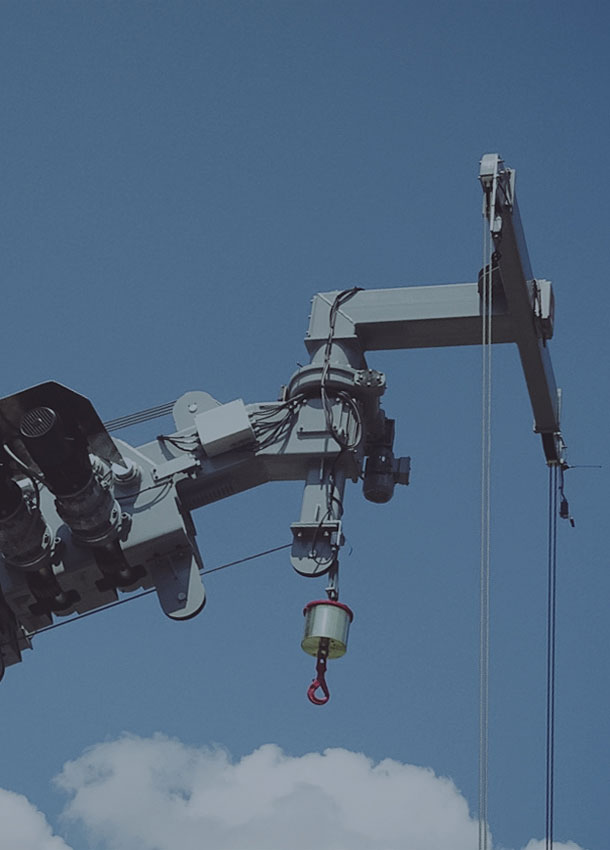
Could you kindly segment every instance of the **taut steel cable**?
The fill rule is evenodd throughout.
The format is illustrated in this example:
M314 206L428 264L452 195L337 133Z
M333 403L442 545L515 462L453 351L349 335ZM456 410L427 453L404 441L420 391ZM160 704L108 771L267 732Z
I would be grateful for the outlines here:
M556 584L557 562L557 526L558 504L558 466L554 465L549 468L549 505L548 528L548 573L547 596L547 664L546 695L546 782L545 805L545 850L552 850L553 844L554 812L554 732L555 710L555 656L556 634Z
M481 401L481 509L480 570L480 638L479 671L479 781L479 850L488 850L488 773L489 751L489 683L490 593L491 483L491 416L492 382L492 269L493 243L489 226L484 217L483 244L482 301L482 378Z

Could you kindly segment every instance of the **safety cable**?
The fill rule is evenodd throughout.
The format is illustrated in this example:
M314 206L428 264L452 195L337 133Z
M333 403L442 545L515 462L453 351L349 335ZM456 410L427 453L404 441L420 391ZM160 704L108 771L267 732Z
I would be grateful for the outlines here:
M490 229L484 218L483 241L483 267L481 285L482 376L481 403L481 514L480 545L480 624L479 685L479 827L478 844L479 850L488 850L488 773L489 751L489 670L490 608L491 469L491 412L492 390L492 274L493 243Z
M29 638L75 622L95 614L101 613L124 604L146 596L156 591L156 587L152 587L97 608L60 621L28 633ZM200 570L200 574L204 577L227 568L248 562L291 547L293 543L288 543L259 552L213 568Z
M554 741L555 711L555 657L556 635L556 594L557 546L558 484L558 466L554 465L549 468L549 504L548 527L548 574L547 597L547 654L546 685L546 781L545 804L545 850L552 850L553 844L554 810Z

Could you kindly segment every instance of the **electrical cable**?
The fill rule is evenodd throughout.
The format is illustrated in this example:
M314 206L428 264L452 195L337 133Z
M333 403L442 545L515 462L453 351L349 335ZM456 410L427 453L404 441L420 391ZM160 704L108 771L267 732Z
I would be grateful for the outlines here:
M156 591L155 587L150 588L120 599L100 607L52 624L28 633L28 637L32 637L58 628L88 617L111 609L151 594ZM207 570L205 568L200 570L200 574L204 577L227 568L251 561L265 556L292 547L292 542L268 549Z
M177 437L161 434L157 436L157 440L171 445L180 451L187 452L193 452L201 445L197 435L193 433L194 434L185 435Z
M289 433L300 406L305 398L301 393L284 402L274 405L268 410L256 411L252 416L254 430L257 440L258 451L268 447L283 439ZM278 420L277 416L278 413L282 414Z
M312 539L311 550L314 562L321 567L332 566L336 561L336 551L332 546L330 558L323 558L315 554L321 532L327 521L340 521L344 511L342 497L338 495L342 487L337 484L336 475L337 466L344 453L357 447L362 439L363 429L360 411L356 402L345 390L336 391L336 398L350 408L356 424L356 434L350 442L349 435L349 420L344 439L334 424L332 407L327 394L327 381L331 366L331 359L337 314L341 305L363 288L355 286L337 293L329 310L329 331L325 345L323 366L320 381L320 396L325 417L326 429L340 447L340 452L334 460L328 474L326 489L326 511L320 518Z
M34 511L38 510L40 506L40 486L44 484L44 478L26 465L16 454L12 452L6 443L2 447L5 451L7 455L17 463L23 476L30 482L32 489L32 498L26 491L24 495L26 499L31 505Z
M333 422L332 408L327 395L327 382L331 364L332 349L337 315L340 307L363 287L355 286L349 289L339 292L332 303L329 313L329 331L325 346L323 364L320 383L320 395L324 411L327 429L343 449L355 448L359 441L362 429L359 410L357 420L359 427L359 438L357 442L351 444L342 440Z
M555 657L556 635L556 594L557 546L558 484L558 466L554 465L549 468L549 504L548 527L548 574L547 597L547 646L546 689L546 778L545 801L545 850L552 850L553 844L554 812L554 742L555 712Z
M319 535L327 521L340 521L343 515L344 509L342 498L336 493L341 490L336 480L336 469L337 463L343 452L343 450L334 460L328 474L328 479L326 487L326 499L327 507L326 512L322 515L314 532L311 544L311 550L314 562L319 566L333 565L336 561L336 552L331 546L331 554L330 558L323 558L313 554L316 550L319 539Z
M346 391L339 391L336 396L346 405L351 409L356 423L356 431L355 435L351 441L349 439L343 440L338 432L333 432L334 439L338 442L341 447L342 451L355 449L359 444L363 435L363 429L361 413L355 400Z
M31 481L35 480L40 483L45 484L45 480L44 477L31 468L11 449L7 443L2 446L9 456L20 468L23 472Z

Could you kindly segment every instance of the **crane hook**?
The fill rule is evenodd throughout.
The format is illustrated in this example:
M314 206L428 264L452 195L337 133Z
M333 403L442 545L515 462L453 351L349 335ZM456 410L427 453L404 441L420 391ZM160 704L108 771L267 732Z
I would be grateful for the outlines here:
M327 703L330 698L330 693L325 678L329 648L329 643L328 639L321 640L317 655L316 670L316 676L310 685L307 692L308 699L315 705L323 705ZM316 690L321 689L323 696L316 696Z

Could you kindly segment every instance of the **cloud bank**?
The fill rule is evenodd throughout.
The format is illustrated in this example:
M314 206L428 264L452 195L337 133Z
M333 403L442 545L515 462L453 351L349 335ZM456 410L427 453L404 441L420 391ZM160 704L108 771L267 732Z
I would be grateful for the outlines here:
M30 803L25 796L0 788L0 850L71 850L62 838L53 835L45 816Z
M148 739L126 735L115 741L96 745L65 765L55 782L69 797L61 823L79 828L89 846L109 850L315 850L471 850L477 846L478 829L465 800L451 780L436 776L432 770L389 760L374 763L364 755L337 748L293 758L274 745L266 745L234 762L223 749L194 748L160 734ZM0 850L76 850L53 832L43 815L21 795L0 790ZM584 850L574 843L554 844L554 850ZM544 850L544 842L532 840L524 850Z
M580 846L571 841L563 843L553 841L553 846L552 850L583 850ZM544 840L537 840L531 839L523 850L546 850L546 844Z
M363 755L336 748L295 758L286 755L275 745L265 745L233 764L224 750L191 749L178 741L159 736L149 739L128 737L92 748L75 761L67 764L56 782L72 797L64 815L86 825L94 839L103 841L110 848L157 848L161 850L279 850L400 850L412 846L416 850L471 850L476 843L477 825L468 815L467 803L450 780L436 777L431 770L387 760L375 765Z

